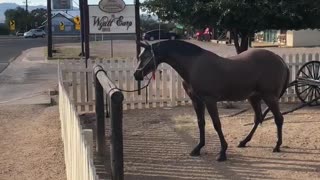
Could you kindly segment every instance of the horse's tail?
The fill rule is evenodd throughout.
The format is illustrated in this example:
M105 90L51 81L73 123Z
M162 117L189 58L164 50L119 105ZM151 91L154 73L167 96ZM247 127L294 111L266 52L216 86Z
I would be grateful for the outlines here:
M286 65L287 75L285 82L283 86L283 88L280 95L279 99L282 97L286 90L289 84L290 71L288 67ZM270 110L268 106L267 108L265 108L262 115L262 120L261 118L260 124L262 124L262 123L265 118L267 114Z

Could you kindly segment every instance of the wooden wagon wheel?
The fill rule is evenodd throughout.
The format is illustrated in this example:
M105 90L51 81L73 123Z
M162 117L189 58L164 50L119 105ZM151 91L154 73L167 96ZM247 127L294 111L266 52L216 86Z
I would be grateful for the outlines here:
M296 75L296 79L295 90L298 98L304 103L310 102L320 96L320 62L318 61L310 61L301 67ZM320 100L318 100L310 104L312 106L320 105Z

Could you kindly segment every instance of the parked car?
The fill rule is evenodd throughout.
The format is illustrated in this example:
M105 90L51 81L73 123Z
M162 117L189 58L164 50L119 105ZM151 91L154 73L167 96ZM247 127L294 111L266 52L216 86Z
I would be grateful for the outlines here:
M16 36L24 36L24 31L21 30L16 32Z
M41 29L33 29L29 30L30 31L24 33L24 37L26 38L30 37L34 38L39 37L45 37L46 33Z
M149 31L143 34L143 39L145 40L149 40L151 41L159 39L159 30L152 30L150 31ZM170 39L172 40L177 39L179 38L177 34L173 32L169 32L164 30L160 30L160 39Z

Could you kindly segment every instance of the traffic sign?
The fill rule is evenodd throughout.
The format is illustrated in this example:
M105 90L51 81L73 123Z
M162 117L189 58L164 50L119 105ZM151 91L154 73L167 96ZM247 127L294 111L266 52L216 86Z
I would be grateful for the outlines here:
M60 22L59 27L61 31L64 31L65 27L64 23L62 22Z
M80 18L81 17L77 16L73 18L73 20L75 24L75 28L76 30L80 30L81 28L81 23Z
M9 25L10 23L10 30L13 31L15 30L15 20L10 20Z

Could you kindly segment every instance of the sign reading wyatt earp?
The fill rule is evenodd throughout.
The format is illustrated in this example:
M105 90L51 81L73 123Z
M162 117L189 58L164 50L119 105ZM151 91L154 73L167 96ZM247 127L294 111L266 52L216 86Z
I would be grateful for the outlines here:
M98 33L96 34L105 33L105 34L112 33L135 33L135 10L133 5L126 5L123 0L101 0L98 6L89 6L89 15L90 33Z

